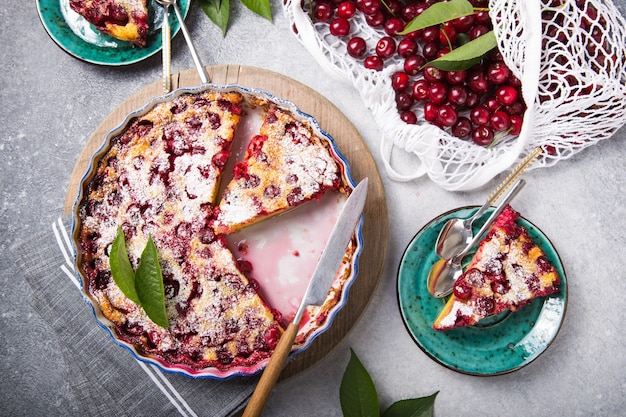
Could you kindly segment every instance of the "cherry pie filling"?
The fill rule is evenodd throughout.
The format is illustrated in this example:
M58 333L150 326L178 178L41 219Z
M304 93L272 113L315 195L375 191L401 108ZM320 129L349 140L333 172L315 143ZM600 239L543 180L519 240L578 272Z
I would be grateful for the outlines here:
M559 280L556 270L539 247L532 240L527 230L514 222L520 215L509 206L501 214L480 244L477 252L463 274L457 280L453 288L453 296L447 303L434 326L437 330L472 325L484 318L507 311L517 311L537 297L547 296L558 292ZM453 319L448 316L454 314Z
M145 115L132 121L124 132L111 140L110 147L100 159L92 177L85 187L85 196L79 208L79 260L87 291L107 319L112 322L117 338L134 346L140 352L171 364L183 365L193 370L212 368L227 370L240 366L251 366L270 356L283 330L281 313L270 307L259 294L259 286L251 276L252 266L249 262L237 260L229 250L224 235L215 231L213 224L218 208L216 202L221 174L231 154L230 147L242 112L242 96L235 93L206 93L202 95L186 95L158 105ZM142 308L128 299L112 279L108 257L118 224L124 232L132 267L137 268L141 251L150 235L158 249L165 291L166 309L170 324L169 328L160 327L148 319ZM251 173L245 162L235 164L234 179L251 188L263 185L262 172ZM269 156L264 148L268 136L260 134L253 137L246 151L260 161ZM269 200L279 197L283 191L280 185L264 185L261 197ZM296 128L289 137L301 146L308 146L307 138L298 136ZM342 179L336 178L330 187L319 187L319 196L326 189L339 187ZM297 184L297 175L291 174L286 177L286 184ZM287 196L288 204L296 204L301 200ZM296 185L289 192L299 194L301 189Z

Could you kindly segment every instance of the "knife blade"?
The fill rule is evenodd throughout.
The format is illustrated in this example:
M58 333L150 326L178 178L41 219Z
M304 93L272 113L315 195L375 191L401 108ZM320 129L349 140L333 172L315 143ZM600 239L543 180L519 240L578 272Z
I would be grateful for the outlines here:
M368 178L364 178L351 193L341 211L308 285L299 307L292 321L282 335L250 399L242 417L258 417L263 410L271 392L278 379L290 352L298 330L299 325L307 306L323 304L338 270L348 245L354 233L357 224L361 217L367 194Z

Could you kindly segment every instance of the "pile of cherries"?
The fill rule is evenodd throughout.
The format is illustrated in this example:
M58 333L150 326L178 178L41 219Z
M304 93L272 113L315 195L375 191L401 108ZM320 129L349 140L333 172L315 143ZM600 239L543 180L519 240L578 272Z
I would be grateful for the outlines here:
M418 114L423 114L423 119L437 126L458 138L472 140L478 145L487 146L506 134L519 136L526 107L522 99L520 82L507 67L497 49L492 50L476 64L465 70L446 71L427 64L431 61L446 54L455 48L492 30L492 26L487 7L488 0L469 0L476 10L474 14L454 19L444 23L401 35L407 24L433 4L442 0L333 0L313 0L313 17L315 21L328 23L331 34L345 40L347 53L371 70L382 71L391 60L403 62L403 69L392 74L391 83L395 92L396 104L401 119L408 124L418 124ZM366 40L354 34L351 19L362 12L368 25L378 30L381 34L375 45L368 46ZM416 112L420 106L424 112Z

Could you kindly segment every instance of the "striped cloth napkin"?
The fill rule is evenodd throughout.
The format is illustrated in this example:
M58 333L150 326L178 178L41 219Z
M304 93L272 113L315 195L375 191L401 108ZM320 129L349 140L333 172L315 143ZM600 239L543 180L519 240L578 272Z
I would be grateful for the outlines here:
M235 377L225 380L203 379L193 379L180 375L163 372L153 365L138 360L128 351L115 343L105 329L97 324L93 311L84 298L74 267L69 234L71 221L69 217L54 222L50 229L26 242L18 244L11 248L17 263L33 291L31 305L55 331L61 344L70 377L69 383L77 402L76 407L81 415L107 417L136 416L208 416L215 417L236 415L241 411L258 381L258 377Z

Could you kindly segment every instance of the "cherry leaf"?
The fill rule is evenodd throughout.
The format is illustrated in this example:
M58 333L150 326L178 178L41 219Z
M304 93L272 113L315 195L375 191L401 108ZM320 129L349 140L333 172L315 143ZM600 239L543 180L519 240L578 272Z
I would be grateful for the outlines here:
M369 374L351 348L351 357L343 376L340 386L340 402L344 417L379 417L380 411L377 393L373 382Z
M436 67L442 70L449 71L465 70L477 63L483 56L497 46L497 41L494 32L491 31L461 46L434 60L427 63L427 65Z
M135 274L135 285L141 304L149 318L158 325L167 328L169 324L165 306L165 298L162 274L158 258L157 249L151 237L149 237L147 244L141 255L140 263Z
M404 30L397 33L403 35L418 30L443 23L460 17L469 15L474 13L474 8L470 2L466 0L449 0L451 1L437 3L433 4L422 13L410 21L404 29Z
M201 7L206 15L210 18L209 19L221 29L223 38L226 34L227 28L229 20L229 0L199 0Z
M266 19L272 23L272 16L270 4L270 0L241 0L242 3L250 10L256 14Z
M402 400L393 404L383 413L382 417L432 417L434 410L434 403L438 392L435 393L427 397L423 397L412 399Z
M135 288L135 273L129 259L126 247L125 237L122 228L118 226L117 234L112 244L110 252L109 261L112 278L124 295L137 304L140 304L139 298Z

